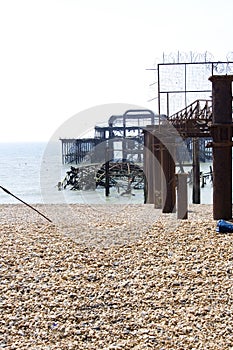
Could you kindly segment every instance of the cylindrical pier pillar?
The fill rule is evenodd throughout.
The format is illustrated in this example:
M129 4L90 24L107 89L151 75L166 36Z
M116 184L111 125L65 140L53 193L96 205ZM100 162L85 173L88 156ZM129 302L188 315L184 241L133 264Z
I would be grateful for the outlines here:
M213 217L215 220L222 219L228 220L232 218L232 146L231 142L232 138L232 87L233 75L216 75L209 78L212 83L212 94L213 104L212 108L213 118L213 124L211 128L211 132L213 139Z

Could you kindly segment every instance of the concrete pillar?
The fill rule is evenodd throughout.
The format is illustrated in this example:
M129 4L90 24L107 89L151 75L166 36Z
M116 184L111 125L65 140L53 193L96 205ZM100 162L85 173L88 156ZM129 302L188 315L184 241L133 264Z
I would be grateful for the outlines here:
M188 175L185 173L181 173L176 175L177 183L177 219L187 219L188 217L188 202L187 183L187 179Z

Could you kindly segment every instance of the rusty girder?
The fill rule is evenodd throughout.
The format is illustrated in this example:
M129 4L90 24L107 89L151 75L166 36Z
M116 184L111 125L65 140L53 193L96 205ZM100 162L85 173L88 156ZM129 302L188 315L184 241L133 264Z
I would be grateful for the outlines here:
M212 123L212 100L196 100L191 104L173 115L168 117L168 121L172 124L183 137L206 137L210 136L210 126Z

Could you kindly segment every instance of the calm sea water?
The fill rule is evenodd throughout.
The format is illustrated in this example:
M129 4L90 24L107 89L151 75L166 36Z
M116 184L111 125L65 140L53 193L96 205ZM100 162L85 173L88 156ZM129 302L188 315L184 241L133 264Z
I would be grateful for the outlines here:
M127 197L122 197L115 191L111 189L111 193L110 197L106 199L103 190L91 191L71 191L67 189L63 191L58 191L57 183L63 179L66 172L70 167L61 163L61 146L58 142L48 146L46 143L0 143L0 185L8 190L18 197L28 203L104 203L108 202L113 203L143 203L143 191L134 190L135 196ZM207 179L207 185L201 191L201 203L205 204L212 203L212 185ZM9 203L20 203L11 196L0 189L0 204ZM208 172L210 163L201 163L201 171ZM192 196L192 189L189 185L189 201L191 204Z
M5 188L17 196L30 203L41 203L42 201L40 187L40 168L41 160L45 146L45 143L0 143L0 185ZM17 203L19 202L3 191L0 189L0 203Z

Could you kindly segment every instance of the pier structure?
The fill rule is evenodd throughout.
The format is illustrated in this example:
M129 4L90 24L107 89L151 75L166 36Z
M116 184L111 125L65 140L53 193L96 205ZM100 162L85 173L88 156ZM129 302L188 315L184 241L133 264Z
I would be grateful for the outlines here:
M101 162L105 160L105 149L108 145L109 153L109 159L114 159L131 160L138 163L143 163L144 134L143 131L147 125L162 125L166 122L167 118L165 115L156 115L150 110L128 110L122 115L113 115L110 117L106 126L100 126L96 125L94 128L94 138L61 138L62 148L62 164L79 164L83 162L90 163ZM204 161L212 159L212 148L206 149L206 145L210 140L207 134L207 137L199 141L200 155L200 160ZM192 138L185 138L186 146L190 153L190 158L192 158L193 146ZM177 115L179 120L182 112L186 114L186 110L181 111L172 117L174 121L174 126L177 127ZM182 148L178 152L180 160L186 160L186 155L182 153ZM183 130L183 134L185 134L185 130ZM180 128L177 129L181 132Z
M76 164L80 163L86 159L84 158L90 158L92 154L93 149L101 142L99 139L92 138L78 139L63 138L62 140L61 138L62 146L62 163L65 164Z
M193 203L200 204L200 161L202 152L206 157L214 156L213 169L214 191L214 218L232 218L232 182L230 178L232 174L232 84L233 76L227 74L232 68L233 62L206 62L172 63L165 63L157 65L158 81L158 108L159 114L155 116L150 110L136 110L126 111L124 115L110 117L108 126L104 127L95 126L95 139L76 139L69 148L63 147L63 163L72 161L77 163L88 157L95 159L96 154L105 164L117 157L117 152L122 153L118 157L124 161L132 161L143 162L145 177L145 203L152 203L161 207L163 211L168 213L174 211L176 202L175 195L175 187L179 188L179 203L183 202L180 194L185 192L184 183L188 177L180 177L175 174L175 165L179 157L177 138L185 141L187 148L192 152L193 170ZM199 74L192 74L195 68L197 73L199 69L205 67L206 73L211 70L211 77L202 81L208 80L212 82L212 90L208 86L201 88L199 82L193 90L190 78ZM224 168L224 160L227 164L225 168L229 185L227 186L228 196L225 196L227 191L222 191L224 185L220 177L220 168ZM183 101L184 108L174 113L171 101ZM169 79L162 79L161 72L165 69L170 74ZM81 152L76 145L86 143L90 144ZM216 74L220 66L226 75ZM104 144L101 158L98 147ZM193 96L199 96L194 102L190 100ZM209 146L208 152L202 150ZM166 87L171 83L173 88ZM109 151L106 158L106 147ZM184 216L179 211L179 217ZM175 76L174 82L171 75Z
M229 143L231 136L231 126L228 125L228 136L223 136L225 132L221 133L218 126L211 128L212 124L215 124L214 119L214 98L216 101L216 90L221 89L225 95L221 97L224 102L228 97L228 107L231 103L230 114L230 118L232 121L232 95L229 91L229 82L230 78L223 83L225 77L229 77L233 72L233 61L212 61L208 60L208 53L204 54L199 62L195 61L195 57L191 54L189 62L182 60L182 54L178 53L177 57L174 55L164 56L163 63L159 63L156 68L148 69L156 72L156 75L157 95L155 99L158 101L158 112L166 114L168 123L173 126L183 139L189 152L192 156L193 203L200 204L200 161L210 160L215 152L215 158L217 152L211 145L218 144L220 139L222 140L227 137ZM151 199L156 203L157 199L154 195L155 191L158 195L158 188L154 189L152 184L149 180L147 188L148 192L144 200ZM149 131L147 130L144 138L152 139L151 150L152 154L158 155L158 151L153 150L153 147L158 149L158 144L157 139L147 135ZM221 76L221 82L216 89L211 85L209 77L214 77ZM226 112L222 107L222 119ZM216 179L211 169L211 178ZM229 216L230 209L228 207L228 213L224 215ZM220 217L220 212L213 217ZM211 142L214 138L219 141ZM161 168L163 173L163 165L161 162ZM148 169L145 163L143 168ZM214 189L215 194L220 192ZM218 102L219 106L225 104ZM148 141L145 139L145 146ZM176 150L180 147L177 144ZM231 190L228 195L228 198L231 194ZM159 197L163 197L162 192ZM228 88L225 87L228 83ZM160 152L159 159L162 153Z
M150 110L131 109L133 110L128 110L122 115L113 115L110 117L106 126L94 126L94 138L87 138L71 139L61 138L62 146L62 160L63 164L79 164L83 162L91 163L100 162L105 162L106 157L105 152L106 147L108 147L108 154L109 160L119 159L126 160L131 160L138 163L142 163L143 159L143 148L144 144L143 135L143 128L147 125L151 125L162 123L167 117L156 115Z
M174 163L176 158L175 151L179 142L177 136L177 132L182 139L193 138L193 203L200 203L200 168L199 145L199 139L204 138L211 138L214 142L209 142L208 146L213 148L213 215L214 219L232 219L232 145L233 128L232 117L232 87L233 75L215 75L208 78L212 83L212 88L213 102L207 101L196 101L179 112L167 118L167 125L149 126L144 129L144 143L145 147L144 164L144 170L147 181L146 188L145 203L151 203L157 205L158 201L157 197L159 192L161 200L161 207L164 212L174 212L176 200L174 199L176 178ZM158 172L160 181L156 183L155 178ZM202 109L200 102L204 102Z
M174 189L169 190L170 184L175 182L175 170L172 165L172 170L166 170L167 166L166 158L168 159L171 153L175 163L177 163L178 158L185 157L185 152L191 151L192 152L193 172L193 203L200 203L200 140L203 139L202 145L206 145L206 142L211 139L210 126L212 122L212 105L210 100L198 100L174 114L168 117L165 125L149 126L144 129L145 147L144 165L146 177L150 178L149 173L154 171L151 167L154 163L149 160L150 157L156 157L159 161L160 167L155 170L156 174L160 171L165 174L172 171L172 174L164 187L170 194L170 190L174 193ZM161 184L157 184L155 189L154 187L154 183L149 181L147 185L147 197L146 202L157 203L154 193L158 193L161 198L165 196L162 192ZM173 193L170 205L167 206L174 208L174 195ZM189 148L187 145L187 139L189 143ZM147 155L148 152L150 156Z
M212 161L213 157L213 155L212 148L208 147L209 144L212 140L212 138L207 136L198 139L199 152L199 156L200 162L207 162ZM194 139L190 137L184 139L184 142L186 146L190 156L190 159L193 159L193 150L195 145L194 143ZM180 154L182 160L182 153L181 155Z

